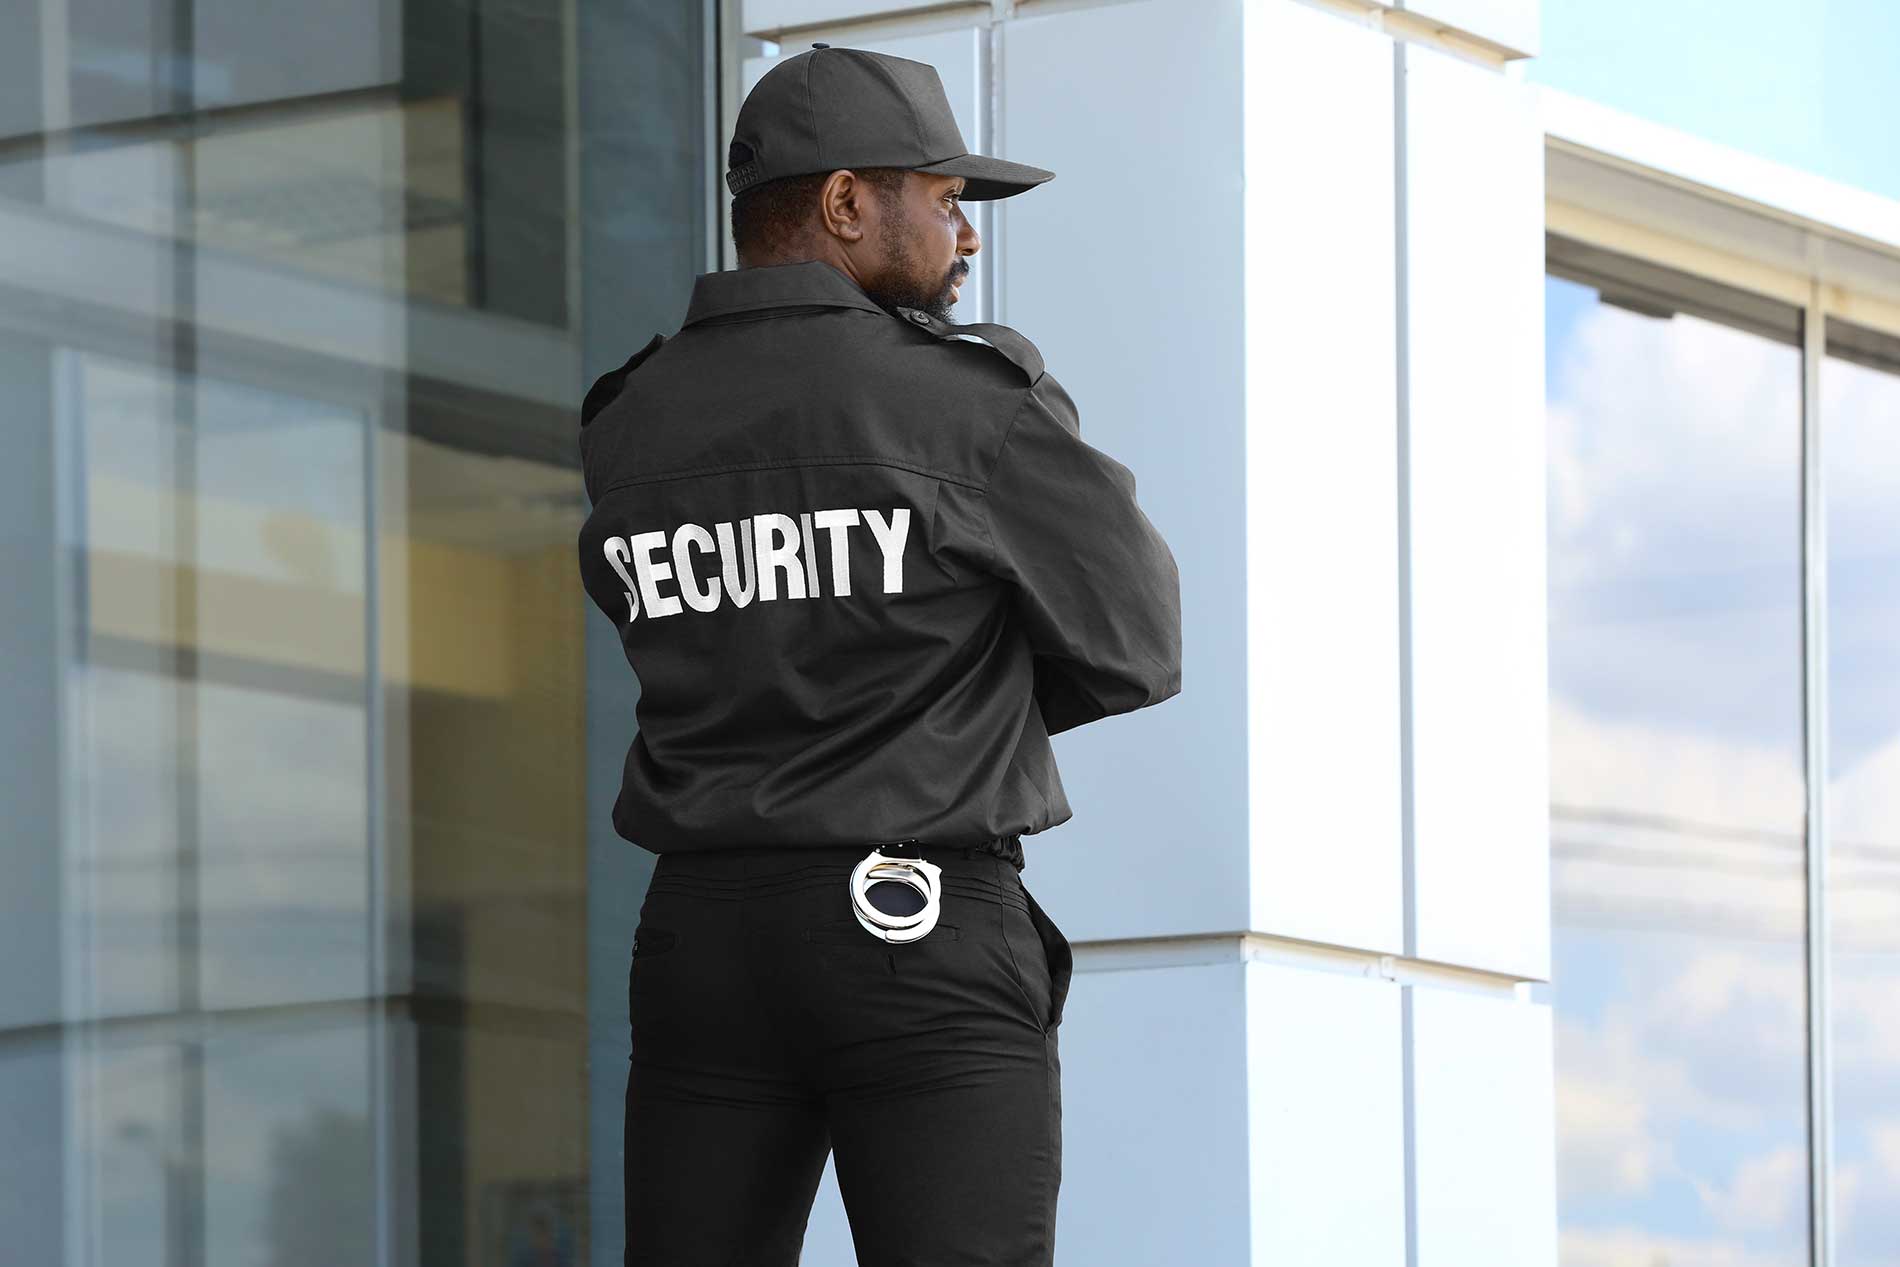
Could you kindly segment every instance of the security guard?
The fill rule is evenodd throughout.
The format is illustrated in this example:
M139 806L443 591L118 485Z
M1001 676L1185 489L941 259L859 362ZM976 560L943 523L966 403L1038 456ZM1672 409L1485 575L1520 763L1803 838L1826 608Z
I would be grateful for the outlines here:
M637 929L628 985L633 1037L625 1122L626 1267L794 1267L827 1154L832 1154L861 1267L1051 1263L1061 1164L1059 1026L1072 968L1070 945L1023 884L1021 839L1072 817L1048 736L1172 698L1181 689L1179 572L1169 548L1140 508L1131 471L1082 439L1075 405L1029 340L1009 327L948 319L979 240L958 203L1018 195L1054 173L968 152L933 66L899 57L817 44L771 68L744 101L728 157L739 270L698 275L680 331L657 336L586 393L579 441L591 510L578 539L588 597L615 625L640 685L637 726L612 816L618 834L659 856Z

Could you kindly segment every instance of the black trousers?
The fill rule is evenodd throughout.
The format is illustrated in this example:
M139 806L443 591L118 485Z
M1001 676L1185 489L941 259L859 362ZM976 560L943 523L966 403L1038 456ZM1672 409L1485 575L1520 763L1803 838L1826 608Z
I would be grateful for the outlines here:
M1070 946L1005 858L928 844L913 851L943 868L940 922L914 942L889 944L860 927L852 913L847 880L868 845L837 849L732 849L660 856L640 915L629 979L632 1042L625 1117L626 1267L795 1267L827 1154L832 1155L860 1267L1051 1267L1061 1166L1059 1025L1073 967Z

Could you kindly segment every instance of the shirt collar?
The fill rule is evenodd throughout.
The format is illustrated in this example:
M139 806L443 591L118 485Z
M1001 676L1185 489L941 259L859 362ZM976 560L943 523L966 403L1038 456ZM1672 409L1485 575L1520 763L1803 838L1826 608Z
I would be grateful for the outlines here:
M891 315L868 296L859 285L838 268L822 259L697 274L682 328L709 317L740 312L805 305L822 305L857 308L883 315Z

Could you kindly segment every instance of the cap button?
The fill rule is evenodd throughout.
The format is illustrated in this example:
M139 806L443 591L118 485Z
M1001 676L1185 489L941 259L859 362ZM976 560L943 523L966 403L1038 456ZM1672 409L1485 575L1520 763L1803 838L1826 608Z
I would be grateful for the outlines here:
M811 48L818 49L824 49L832 47L828 43L818 42L814 42Z
M925 312L918 310L911 310L908 315L913 322L920 325L929 325L931 318Z

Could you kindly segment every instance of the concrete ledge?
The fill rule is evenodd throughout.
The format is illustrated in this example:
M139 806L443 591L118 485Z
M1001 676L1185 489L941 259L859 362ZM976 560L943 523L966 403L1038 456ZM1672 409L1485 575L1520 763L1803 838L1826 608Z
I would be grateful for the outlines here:
M1112 939L1073 943L1076 972L1098 972L1185 967L1217 963L1259 961L1412 985L1524 998L1528 1002L1530 987L1542 980L1386 954L1376 951L1300 940L1259 932L1239 931L1171 937Z

